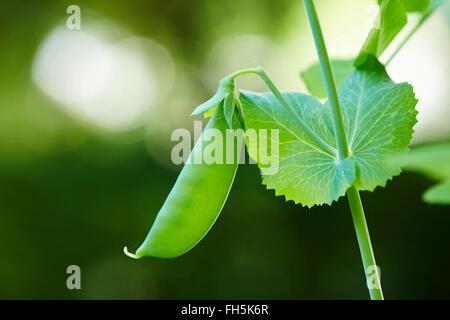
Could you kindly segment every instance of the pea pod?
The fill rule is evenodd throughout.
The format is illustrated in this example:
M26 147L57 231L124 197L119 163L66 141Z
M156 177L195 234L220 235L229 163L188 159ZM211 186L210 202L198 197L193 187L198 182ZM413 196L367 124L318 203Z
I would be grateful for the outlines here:
M224 150L222 164L218 163L208 164L204 162L200 164L193 163L193 159L199 159L204 153L205 148L214 141L205 141L205 132L210 129L217 129L226 138L226 130L229 126L224 115L224 103L220 102L209 122L193 149L175 184L159 212L155 221L145 241L137 250L135 255L129 253L124 249L126 254L135 258L140 258L144 256L150 256L162 258L172 258L184 254L197 244L206 234L215 222L227 198L236 173L239 161L239 152L235 153L233 164L226 164L225 155L226 142L222 143Z

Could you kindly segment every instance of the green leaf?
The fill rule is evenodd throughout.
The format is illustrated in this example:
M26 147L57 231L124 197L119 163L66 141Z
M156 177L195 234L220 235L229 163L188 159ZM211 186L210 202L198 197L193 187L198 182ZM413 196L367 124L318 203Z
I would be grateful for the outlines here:
M329 204L345 194L346 190L353 183L361 190L371 190L380 185L384 186L387 180L400 173L400 166L387 163L386 158L399 151L406 150L412 136L416 113L414 107L417 101L414 96L411 86L405 83L396 84L390 80L383 67L376 59L370 58L359 70L355 70L343 83L339 90L339 94L351 156L343 161L323 151L302 131L298 128L290 115L271 93L260 94L243 91L240 97L243 109L246 130L279 129L279 171L272 175L263 175L263 183L270 189L274 189L277 195L285 195L286 199L310 207L314 205ZM332 146L336 146L334 136L329 103L321 104L316 98L300 93L282 93L285 98L304 121L323 139ZM255 149L248 148L251 157L260 164L259 155ZM268 148L264 152L270 153L275 151Z
M357 182L358 189L371 191L377 186L384 186L387 180L401 172L400 166L388 163L387 159L397 152L406 151L412 137L413 125L417 122L416 118L417 112L414 108L417 102L415 98L412 86L406 83L395 84L388 76L382 64L371 56L364 65L350 75L339 88L339 98L341 103L349 148L359 170L359 178Z
M300 74L307 87L308 91L313 95L318 98L326 98L327 94L325 88L319 63L317 62L311 66L307 69L301 72ZM337 86L339 86L344 80L354 69L353 64L355 60L336 60L338 59L330 61L332 67L335 80Z
M212 117L212 116L216 110L217 108L217 106L215 106L215 107L207 111L203 114L205 118L208 118Z
M233 125L232 123L234 116L235 105L234 104L234 95L228 94L226 94L224 102L224 116L228 124L230 129L233 129Z
M404 167L405 170L418 172L436 180L445 180L450 179L450 143L443 143L439 144L427 144L415 147L406 155L402 155L395 158L407 163Z
M430 0L402 0L403 3L406 11L409 12L416 12L425 11L428 7L430 4Z
M407 12L415 12L424 11L428 8L430 4L430 0L401 0L402 4L403 2L404 7ZM378 0L378 4L380 5L383 1L384 0Z
M407 15L403 3L399 0L384 0L381 5L379 14L378 15L374 26L370 32L359 54L354 63L355 67L358 67L364 63L370 54L378 58L407 23Z
M274 95L270 93L263 94L241 91L240 99L243 107L246 130L253 129L259 132L272 129L279 130L279 144L275 141L274 145L278 145L279 171L273 175L263 175L263 183L270 189L275 189L276 195L285 195L287 200L293 200L309 207L317 204L330 203L343 195L356 176L352 160L348 159L344 162L338 163L335 157L324 152L298 127L290 114L278 101ZM327 142L334 145L331 119L327 107L313 97L299 93L282 93L285 98L299 115L308 124ZM262 167L260 153L271 154L276 151L272 149L272 135L270 135L270 141L266 143L268 150L261 150L259 140L257 149L247 145L250 156Z
M417 172L442 182L426 190L423 196L423 200L431 204L450 204L450 143L444 143L440 144L428 144L416 147L413 148L410 153L403 155L399 155L393 158L393 161L406 163L404 167L405 170Z
M414 12L425 11L429 6L431 1L429 0L402 0L403 3L407 12Z
M422 197L425 202L432 204L450 204L450 180L447 180L430 188L426 190Z
M430 4L427 11L428 12L434 11L436 9L440 6L447 2L447 6L448 4L448 0L431 0Z

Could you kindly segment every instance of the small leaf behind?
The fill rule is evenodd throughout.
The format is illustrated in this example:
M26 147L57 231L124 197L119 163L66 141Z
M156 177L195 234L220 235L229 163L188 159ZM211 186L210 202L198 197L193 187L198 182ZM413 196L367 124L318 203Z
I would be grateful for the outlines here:
M399 0L384 0L381 4L380 11L374 26L371 30L359 54L354 63L355 67L358 67L365 63L368 55L372 55L378 58L407 23L407 15L403 3Z
M400 155L393 157L393 161L406 163L403 169L410 171L414 171L425 175L431 178L442 182L435 185L426 190L422 197L424 201L433 204L450 204L450 143L436 143L434 144L427 144L415 147L407 155Z
M317 62L311 66L307 69L301 72L300 74L307 87L309 92L313 95L318 98L326 98L327 95L321 71L320 64ZM353 65L354 61L353 59L349 60L340 60L336 59L330 61L332 68L335 80L336 85L339 86L345 79L354 69Z
M430 4L430 0L401 0L407 12L414 12L425 11L428 7ZM378 0L378 3L380 6L383 1L384 0Z
M406 170L418 172L436 180L443 180L450 179L450 143L435 143L433 144L427 144L414 147L408 154L400 157L407 163L404 168Z
M425 202L432 204L450 204L450 180L448 180L433 186L425 191L425 192L422 197Z

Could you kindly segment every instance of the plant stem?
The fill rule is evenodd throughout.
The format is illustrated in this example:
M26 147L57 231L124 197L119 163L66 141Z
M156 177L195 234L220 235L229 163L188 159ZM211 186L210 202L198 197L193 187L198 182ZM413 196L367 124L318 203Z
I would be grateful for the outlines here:
M316 11L312 0L303 0L312 32L319 60L331 110L336 142L338 149L339 159L341 160L349 156L349 152L347 142L339 100L333 74L323 36ZM347 191L347 195L356 233L366 275L367 283L372 283L371 278L375 278L375 289L369 289L371 299L383 299L378 270L376 264L369 234L359 193L356 187L353 184ZM375 275L371 275L372 269L376 271Z
M312 32L318 55L322 73L324 80L329 103L331 107L331 111L339 158L341 160L347 157L349 153L345 133L344 125L334 78L321 29L315 8L312 0L304 0L305 7Z
M331 146L319 136L309 127L307 123L303 121L290 104L286 100L278 89L271 80L267 74L259 64L257 64L258 75L262 78L265 83L279 101L291 114L296 120L298 125L302 130L304 132L318 145L325 151L334 157L336 154L336 149Z
M258 72L257 70L253 68L248 68L250 69L244 69L237 71L230 75L232 78L233 79L234 79L241 75L253 73L258 74Z
M360 196L358 191L355 186L352 185L347 191L347 195L349 204L357 237L361 255L369 289L370 296L372 300L384 300L381 286L379 271L377 267L368 229Z
M408 41L421 26L431 15L435 10L434 9L428 11L423 14L417 22L416 24L408 33L388 59L386 60L385 65L386 66L391 62L398 53Z

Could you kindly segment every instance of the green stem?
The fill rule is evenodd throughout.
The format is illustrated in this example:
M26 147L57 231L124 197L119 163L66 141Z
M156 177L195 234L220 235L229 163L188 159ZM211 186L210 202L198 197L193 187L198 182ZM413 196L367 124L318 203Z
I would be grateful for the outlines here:
M416 24L408 33L399 45L387 60L386 59L385 66L386 66L391 62L398 53L408 41L422 25L431 15L435 10L434 9L426 12L422 15Z
M233 80L239 76L241 75L253 73L258 74L258 73L257 69L251 68L247 69L244 69L237 71L230 75Z
M349 152L347 142L339 100L333 74L323 36L316 11L312 0L303 0L312 32L322 72L331 109L334 131L340 160L349 156ZM372 299L383 299L383 295L381 289L379 273L376 264L369 234L359 193L356 187L353 184L347 191L347 195L362 258L368 285L374 283L376 284L369 286L369 292ZM373 270L377 271L372 275Z
M347 195L349 203L360 250L361 255L369 289L370 296L372 300L384 300L381 286L379 271L377 267L368 229L360 196L358 191L355 186L351 186L347 191Z
M336 87L335 82L323 36L315 8L312 0L304 0L305 7L312 32L318 55L321 68L322 74L324 80L329 102L331 107L331 111L334 129L336 136L336 141L339 157L339 159L344 159L349 155L343 120Z
M336 153L336 149L331 146L311 129L306 122L303 121L293 108L287 101L276 87L262 67L257 64L258 75L262 78L265 83L282 105L289 111L296 121L301 130L305 133L318 145L326 152L335 158Z

